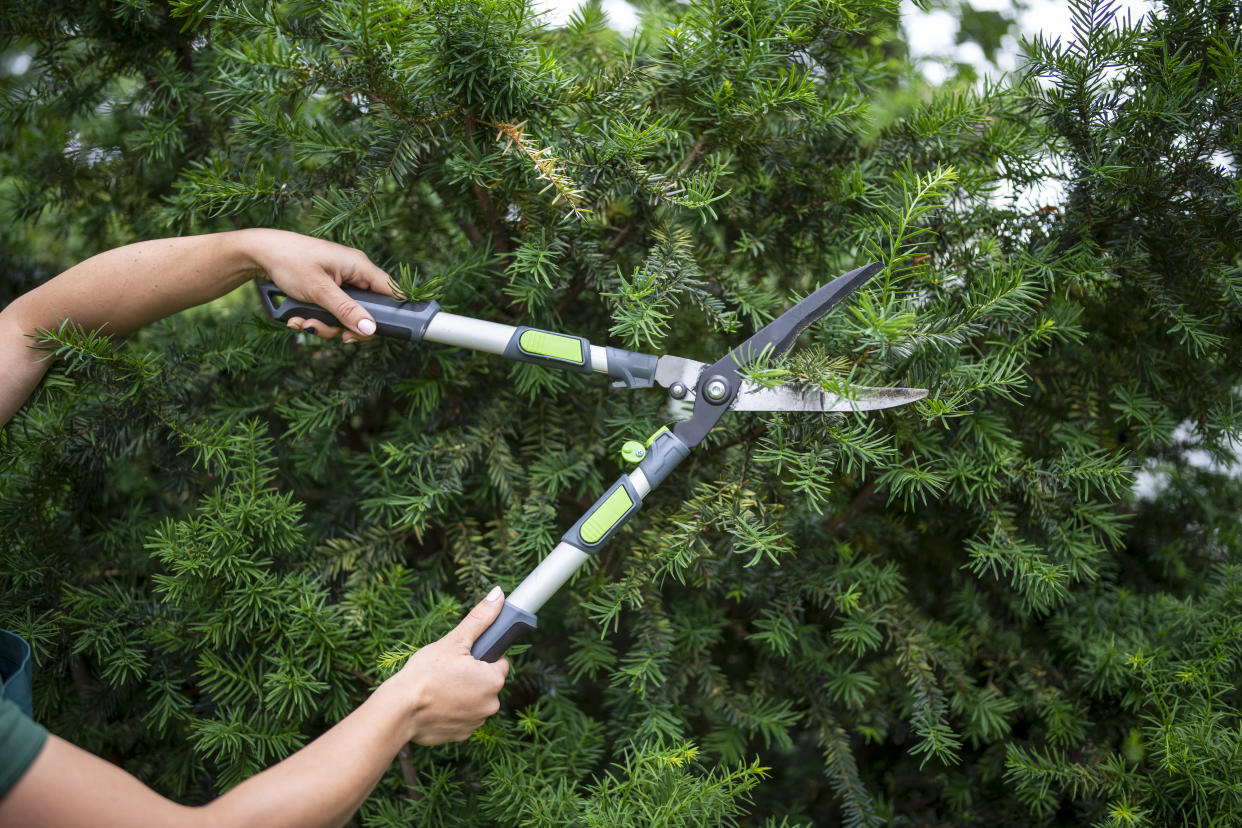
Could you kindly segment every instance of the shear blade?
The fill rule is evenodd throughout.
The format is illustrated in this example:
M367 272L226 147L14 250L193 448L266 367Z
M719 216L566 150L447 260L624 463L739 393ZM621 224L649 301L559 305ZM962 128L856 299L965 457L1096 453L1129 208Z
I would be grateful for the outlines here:
M680 383L692 391L697 385L699 377L706 364L701 362L675 356L665 355L658 358L654 379L656 383L666 388L670 387L676 383Z
M928 394L927 389L901 388L882 388L862 386L851 386L848 394L828 392L815 387L786 385L768 389L752 383L746 383L729 408L736 411L787 411L832 412L867 411L905 405L925 398Z

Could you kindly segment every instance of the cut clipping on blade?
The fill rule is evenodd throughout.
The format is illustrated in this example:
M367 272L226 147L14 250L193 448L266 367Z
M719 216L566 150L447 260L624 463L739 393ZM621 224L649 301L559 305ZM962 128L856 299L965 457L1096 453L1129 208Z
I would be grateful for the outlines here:
M788 385L766 388L745 382L730 408L736 411L792 411L815 412L851 412L876 410L905 405L925 398L928 394L927 389L850 386L849 391L854 393L839 393L829 392L813 386L800 386Z
M922 400L928 396L928 390L919 388L851 386L846 393L831 392L812 386L800 386L786 385L768 388L746 382L728 410L743 412L799 412L818 413L871 411L901 406ZM681 399L670 397L668 408L669 419L677 421L688 419L693 413L694 395L692 393Z

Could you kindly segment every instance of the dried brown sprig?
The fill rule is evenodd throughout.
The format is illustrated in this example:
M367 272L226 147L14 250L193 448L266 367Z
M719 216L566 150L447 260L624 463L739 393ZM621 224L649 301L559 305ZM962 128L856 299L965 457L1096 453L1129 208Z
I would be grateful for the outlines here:
M555 156L551 147L539 148L526 131L526 121L515 123L483 121L488 125L498 130L497 139L505 138L503 154L507 154L515 146L531 161L540 177L549 183L540 192L552 188L557 193L552 202L563 200L575 217L581 218L591 211L583 206L584 191L569 177Z

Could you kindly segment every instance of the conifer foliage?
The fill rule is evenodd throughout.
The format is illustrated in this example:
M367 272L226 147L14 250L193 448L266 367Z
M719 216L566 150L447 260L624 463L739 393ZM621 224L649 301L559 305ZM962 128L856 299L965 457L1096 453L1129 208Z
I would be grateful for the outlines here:
M466 743L404 754L360 812L362 825L515 825L1236 824L1242 809L1239 680L1242 676L1242 485L1227 473L1242 427L1242 183L1242 11L1230 0L1169 0L1145 18L1122 18L1107 0L1073 0L1074 40L1033 40L1025 73L1003 85L927 87L903 60L894 2L794 0L645 3L641 30L622 37L591 2L553 29L523 0L172 0L21 0L0 12L4 48L33 55L29 70L5 77L0 162L10 294L101 248L152 236L267 224L360 246L411 295L467 315L570 332L635 349L710 360L828 278L877 258L886 270L756 380L928 387L920 405L861 415L729 415L584 573L542 610L539 631L517 649L502 712ZM47 336L60 360L37 396L4 431L0 513L0 622L35 645L37 717L183 802L201 801L293 751L343 715L414 649L439 637L495 582L511 589L618 473L621 442L646 437L669 419L663 396L446 347L304 340L264 321L250 292L154 325L124 344L67 325ZM1132 495L1137 470L1156 471L1155 496Z

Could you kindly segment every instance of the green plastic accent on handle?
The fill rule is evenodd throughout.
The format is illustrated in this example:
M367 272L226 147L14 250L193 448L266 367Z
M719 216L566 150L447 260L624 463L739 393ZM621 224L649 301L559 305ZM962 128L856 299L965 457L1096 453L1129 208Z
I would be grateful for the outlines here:
M624 460L628 462L635 463L639 462L646 454L646 447L642 444L636 441L631 440L624 443L621 449L621 455Z
M519 338L519 346L526 353L579 364L584 364L580 340L575 337L564 336L541 331L530 330L522 333Z
M644 445L649 448L652 444L661 434L670 432L667 426L663 426L650 436Z
M584 522L580 528L579 533L583 541L589 544L595 544L611 530L613 526L621 520L633 505L633 501L624 487L620 487L603 502Z

